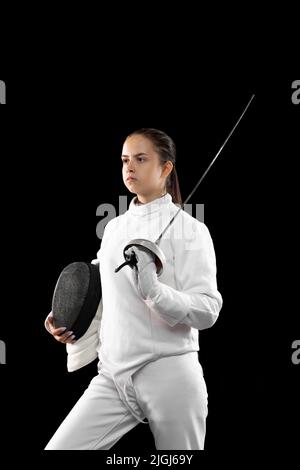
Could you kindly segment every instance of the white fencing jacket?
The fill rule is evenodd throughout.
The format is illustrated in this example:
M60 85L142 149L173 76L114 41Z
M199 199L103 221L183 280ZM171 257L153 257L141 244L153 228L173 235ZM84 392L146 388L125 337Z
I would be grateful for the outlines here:
M166 265L162 274L158 277L160 288L154 299L144 300L135 286L130 266L125 266L117 273L113 272L124 260L123 249L130 240L137 238L144 238L154 242L179 208L172 201L172 196L169 193L146 204L137 204L136 196L131 200L128 210L123 214L109 221L105 228L100 249L93 263L99 264L102 287L102 298L95 316L87 332L74 344L66 344L68 357L67 363L68 372L81 368L99 356L98 368L102 368L112 376L121 398L125 401L139 421L144 422L130 395L132 382L131 376L145 364L164 356L177 355L199 350L198 331L211 327L217 319L223 302L222 297L217 289L216 270L216 261L213 243L208 229L205 224L196 219L183 210L179 213L158 244L166 256Z

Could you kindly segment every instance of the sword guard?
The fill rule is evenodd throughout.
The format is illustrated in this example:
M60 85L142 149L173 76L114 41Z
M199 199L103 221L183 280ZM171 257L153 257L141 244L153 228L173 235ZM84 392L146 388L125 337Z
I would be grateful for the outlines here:
M154 257L156 266L156 270L158 277L162 274L164 266L166 265L166 260L164 254L157 244L149 240L143 239L133 239L125 246L123 251L123 255L126 261L114 270L117 272L125 266L128 265L132 268L137 266L137 260L134 252L127 254L126 252L130 247L135 246L139 247L144 250L148 250Z

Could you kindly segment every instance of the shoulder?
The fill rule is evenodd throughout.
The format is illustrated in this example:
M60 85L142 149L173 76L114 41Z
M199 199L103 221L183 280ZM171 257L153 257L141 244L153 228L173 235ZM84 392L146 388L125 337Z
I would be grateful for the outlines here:
M116 230L118 226L121 222L123 220L124 214L121 214L121 215L114 217L111 219L106 223L104 231L106 235L110 232Z

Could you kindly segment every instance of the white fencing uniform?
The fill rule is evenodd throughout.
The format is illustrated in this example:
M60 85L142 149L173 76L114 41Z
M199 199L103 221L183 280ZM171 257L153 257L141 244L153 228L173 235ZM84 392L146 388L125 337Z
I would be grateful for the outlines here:
M113 270L124 261L123 250L126 244L135 237L155 241L179 208L172 202L172 195L168 194L146 204L136 204L136 197L132 199L127 213L113 219L106 225L100 250L94 263L99 263L102 287L102 298L97 313L85 335L74 344L67 344L68 360L68 371L74 371L99 357L98 373L47 445L45 450L60 449L108 449L130 429L140 422L148 423L153 433L157 449L203 449L205 436L205 421L207 413L207 391L197 351L199 351L198 330L209 328L215 323L222 305L222 298L217 289L215 251L207 226L183 211L179 213L158 244L165 255L167 263L162 274L158 277L159 287L154 296L143 300L133 280L133 270L127 265L116 274Z

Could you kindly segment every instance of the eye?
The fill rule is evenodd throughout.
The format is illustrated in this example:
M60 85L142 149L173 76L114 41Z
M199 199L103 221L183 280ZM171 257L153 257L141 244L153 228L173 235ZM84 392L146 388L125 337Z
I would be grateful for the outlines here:
M145 162L146 160L146 158L144 157L137 157L137 160L140 162ZM123 164L128 162L128 159L124 158L123 160L122 158L122 162Z

